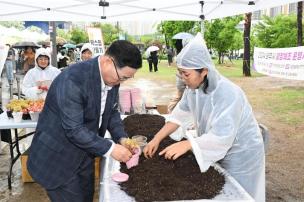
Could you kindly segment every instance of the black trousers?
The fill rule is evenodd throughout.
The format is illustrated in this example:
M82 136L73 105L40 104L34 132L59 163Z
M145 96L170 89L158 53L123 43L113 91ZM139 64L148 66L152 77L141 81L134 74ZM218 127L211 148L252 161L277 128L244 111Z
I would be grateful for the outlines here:
M46 190L49 197L52 202L93 202L94 188L94 159L90 157L87 156L83 161L71 179L70 179L64 184L55 189L51 190Z
M148 60L149 66L149 71L152 72L152 63L154 67L154 72L158 71L158 59L151 59L153 60Z

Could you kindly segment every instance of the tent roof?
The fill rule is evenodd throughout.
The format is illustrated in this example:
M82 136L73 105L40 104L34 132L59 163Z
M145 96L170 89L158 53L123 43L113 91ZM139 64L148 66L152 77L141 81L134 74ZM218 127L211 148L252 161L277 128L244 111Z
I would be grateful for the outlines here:
M0 21L101 21L124 21L145 20L149 21L153 20L200 20L199 16L201 15L201 6L198 0L106 0L109 4L109 7L99 7L99 0L46 0L41 1L37 0L22 0L18 1L4 0L0 0ZM300 0L252 0L256 5L248 5L249 0L204 0L203 12L206 20L211 19L220 18L268 8L299 1ZM106 19L101 19L102 15L106 16ZM104 0L100 0L102 3Z

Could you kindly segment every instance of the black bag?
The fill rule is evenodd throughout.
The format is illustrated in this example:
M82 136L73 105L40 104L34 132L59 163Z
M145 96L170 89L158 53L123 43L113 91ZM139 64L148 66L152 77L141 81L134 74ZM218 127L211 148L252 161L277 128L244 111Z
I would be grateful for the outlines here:
M11 134L11 130L9 129L1 129L0 131L1 137L1 141L7 142L11 142L12 140ZM3 112L3 111L0 107L0 114L4 113Z

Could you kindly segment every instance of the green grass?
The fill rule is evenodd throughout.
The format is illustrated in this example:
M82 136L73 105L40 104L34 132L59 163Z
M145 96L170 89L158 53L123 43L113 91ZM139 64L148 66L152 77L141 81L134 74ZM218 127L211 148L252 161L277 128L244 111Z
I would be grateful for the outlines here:
M175 83L175 79L176 71L177 73L176 67L173 66L169 67L168 66L167 62L164 60L159 63L158 68L158 72L149 72L149 69L148 64L146 60L143 61L143 66L135 75L136 78L150 79L154 81L165 81Z
M266 103L265 101L266 106L270 109L274 116L276 116L279 120L288 124L296 124L294 125L304 124L304 88L284 88L272 93L271 94L270 96L266 98Z
M162 60L159 64L159 71L156 73L152 72L151 74L149 71L148 64L146 60L143 60L143 67L137 72L135 76L138 78L141 78L155 80L162 80L170 82L175 82L176 67L174 66L168 67L167 61L166 60ZM225 64L217 64L217 60L214 60L213 62L220 73L226 77L231 78L239 77L243 77L242 68L242 60L233 60L233 64L229 61L225 61ZM251 69L252 77L262 76L264 76L260 74L252 70Z
M224 64L218 64L218 63L217 59L214 59L213 61L216 67L220 73L224 76L228 78L243 77L243 60L232 60L233 63L232 64L229 60L227 61L226 59ZM251 73L252 77L254 77L263 76L263 75L258 73L252 69L251 68Z

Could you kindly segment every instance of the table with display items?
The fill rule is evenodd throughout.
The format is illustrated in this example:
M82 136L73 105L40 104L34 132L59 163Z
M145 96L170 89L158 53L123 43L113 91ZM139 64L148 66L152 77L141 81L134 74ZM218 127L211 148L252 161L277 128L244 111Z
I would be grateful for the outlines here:
M19 135L18 130L18 129L31 128L36 128L37 123L36 121L28 120L23 120L20 122L16 122L11 118L8 117L6 112L4 112L0 114L0 125L1 141L7 142L9 144L10 158L10 162L8 174L8 186L10 190L12 188L11 183L12 173L12 169L14 164L18 159L21 155L20 149L19 146L19 141L29 136L34 134L34 132L22 135ZM13 136L12 132L13 130L14 132L14 136Z
M118 172L120 169L120 163L111 157L106 157L108 158L103 157L100 164L100 183L99 202L121 201L128 202L134 202L135 200L134 198L128 195L122 190L120 188L120 184L112 180L112 174ZM210 200L217 202L227 202L231 201L246 202L254 202L253 198L244 189L229 173L218 164L214 164L213 167L225 176L225 184L222 191L215 198ZM150 111L150 114L156 114L164 116L166 119L167 115L160 114L156 111L152 110L154 111ZM110 134L108 132L105 134L105 138L111 138ZM194 200L197 201L211 201L208 199L202 199L200 200ZM122 118L123 119L128 116L123 115ZM192 199L188 202L193 201Z
M120 185L116 182L112 180L112 174L118 172L120 168L120 163L111 157L101 159L100 172L100 183L99 202L121 201L128 202L134 202L135 200L134 198L128 195L122 190L120 189ZM225 170L217 164L214 164L213 167L225 176L225 184L222 191L214 199L208 199L194 200L202 202L204 201L227 202L231 201L232 202L236 201L241 202L254 202L253 198L249 195L239 183ZM192 199L188 202L193 201Z

